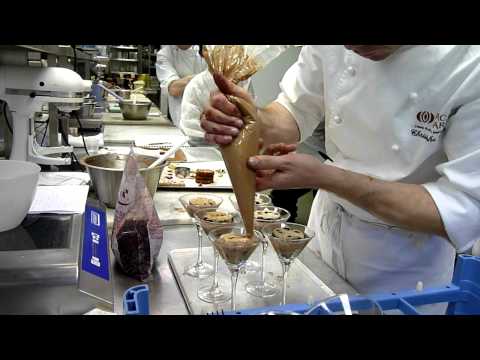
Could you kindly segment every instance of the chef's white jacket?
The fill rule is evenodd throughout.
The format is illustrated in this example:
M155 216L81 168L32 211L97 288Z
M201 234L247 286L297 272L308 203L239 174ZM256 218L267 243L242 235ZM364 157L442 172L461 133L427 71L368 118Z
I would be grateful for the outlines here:
M168 92L168 88L171 82L191 75L195 75L208 68L206 63L199 53L199 45L194 45L187 50L183 50L174 45L164 45L161 50L157 53L156 70L162 92L168 94L168 106L173 123L178 126L181 116L181 108L182 96L177 97L171 96Z
M289 110L297 122L302 140L306 139L325 117L326 152L334 161L331 165L384 180L420 184L429 192L438 208L451 242L439 237L412 233L393 227L347 201L321 191L314 203L309 223L316 228L317 234L327 234L319 228L333 229L334 216L329 221L323 218L327 210L344 212L349 220L337 214L337 222L343 221L343 229L338 228L335 233L343 233L344 239L318 235L312 245L332 265L362 291L380 291L398 288L414 288L416 281L423 281L426 286L439 282L448 282L452 272L455 251L462 252L472 247L475 241L480 239L480 46L454 45L404 46L384 61L376 62L363 58L341 46L304 46L298 60L287 72L281 83L281 93L276 101ZM348 227L358 223L357 230L350 232ZM379 227L386 231L378 233Z

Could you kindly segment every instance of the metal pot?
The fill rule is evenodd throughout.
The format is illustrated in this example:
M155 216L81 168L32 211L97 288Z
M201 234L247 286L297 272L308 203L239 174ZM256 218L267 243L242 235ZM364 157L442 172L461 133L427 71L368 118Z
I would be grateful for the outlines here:
M146 120L152 104L150 101L138 101L134 102L133 100L124 101L119 103L120 108L122 111L123 118L126 120Z
M95 190L100 200L109 208L115 208L119 189L121 182L125 166L128 156L119 154L103 154L99 155L89 156L80 160L80 162L87 170L91 178ZM146 186L153 198L156 191L159 181L161 173L166 164L162 164L150 169L146 168L155 161L158 157L139 155L135 155L138 163L140 174L144 177Z

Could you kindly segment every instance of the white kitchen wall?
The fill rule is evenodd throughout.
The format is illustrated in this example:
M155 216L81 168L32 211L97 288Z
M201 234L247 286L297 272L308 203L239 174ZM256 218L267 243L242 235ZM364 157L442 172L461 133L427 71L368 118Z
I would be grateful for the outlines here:
M262 107L267 105L271 102L276 99L280 91L279 84L283 76L290 66L295 63L301 50L301 47L290 47L276 59L271 62L266 68L260 71L252 77L253 86L256 97L256 105Z

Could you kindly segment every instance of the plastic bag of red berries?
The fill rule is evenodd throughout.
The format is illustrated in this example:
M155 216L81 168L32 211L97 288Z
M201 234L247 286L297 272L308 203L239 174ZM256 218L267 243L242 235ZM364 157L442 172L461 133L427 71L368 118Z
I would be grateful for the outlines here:
M163 230L151 196L139 171L138 164L132 148L125 166L117 200L111 243L112 249L116 259L124 272L129 276L141 281L147 280L150 276L156 259L159 253L163 239Z

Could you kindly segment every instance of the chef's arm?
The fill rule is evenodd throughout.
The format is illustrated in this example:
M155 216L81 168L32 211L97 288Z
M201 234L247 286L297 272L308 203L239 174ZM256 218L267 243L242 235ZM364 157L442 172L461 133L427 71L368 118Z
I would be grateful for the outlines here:
M165 46L167 47L161 49L157 54L156 69L157 77L160 83L162 88L167 89L169 95L176 97L178 96L182 96L186 86L193 76L189 76L181 78L180 77L174 65L170 46Z
M324 167L318 175L318 187L333 193L362 208L388 223L410 230L434 234L448 238L442 219L433 199L427 190L420 185L383 181L364 175L345 170L329 165L321 165Z
M388 223L405 229L439 235L449 239L436 203L425 187L418 185L384 181L333 166L307 154L295 153L295 145L275 144L266 149L266 155L258 155L249 159L249 166L257 172L256 182L257 190L274 189L309 188L322 189L335 194L340 197L365 210Z
M283 106L277 102L273 102L266 107L258 111L259 115L259 118L262 122L261 130L262 128L262 137L265 146L272 144L284 142L285 143L297 143L300 139L300 135L297 123L291 113Z
M193 77L193 75L191 75L177 80L171 81L168 87L168 91L171 96L178 97L182 96L186 87L190 81Z
M235 85L220 75L214 74L215 82L221 92L213 92L210 99L210 103L205 105L204 110L205 115L201 120L201 126L205 133L205 138L207 141L221 145L226 145L231 143L234 137L238 135L243 125L239 109L230 102L224 94L232 95L245 100L250 103L254 103L252 96L244 89L239 86ZM299 141L300 137L300 131L294 117L287 107L276 101L262 109L258 109L258 121L261 122L262 136L264 145L268 145L280 142L287 143L295 143Z

